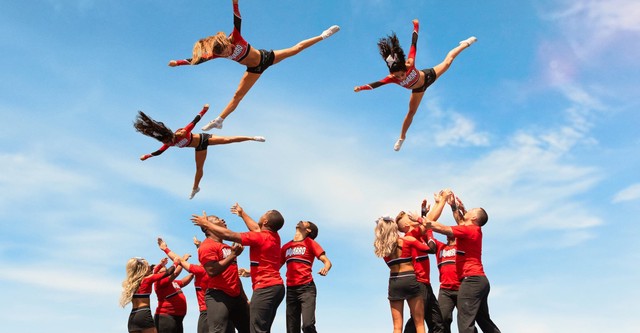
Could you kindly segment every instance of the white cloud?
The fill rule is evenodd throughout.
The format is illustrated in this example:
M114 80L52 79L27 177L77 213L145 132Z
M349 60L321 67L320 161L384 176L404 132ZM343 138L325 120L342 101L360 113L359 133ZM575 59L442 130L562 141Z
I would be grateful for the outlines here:
M636 183L629 186L621 190L617 193L615 195L613 199L613 203L617 203L629 201L634 201L640 199L640 183Z
M448 112L446 118L451 119L443 122L446 124L450 124L450 127L440 127L434 135L435 144L439 147L450 146L459 146L463 147L468 146L489 146L489 136L485 131L485 133L477 131L475 124L473 121L456 112Z

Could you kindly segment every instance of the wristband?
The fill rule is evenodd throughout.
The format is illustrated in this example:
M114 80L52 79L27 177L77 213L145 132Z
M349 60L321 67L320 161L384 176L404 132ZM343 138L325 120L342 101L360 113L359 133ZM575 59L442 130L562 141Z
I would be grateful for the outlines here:
M179 264L176 260L173 264L173 266L177 268L179 265Z
M453 205L451 206L452 212L456 212L458 209L457 205Z
M165 254L169 254L171 251L168 247L163 250L165 253Z
M422 217L420 217L417 219L417 223L418 222L421 224L423 224L424 220Z

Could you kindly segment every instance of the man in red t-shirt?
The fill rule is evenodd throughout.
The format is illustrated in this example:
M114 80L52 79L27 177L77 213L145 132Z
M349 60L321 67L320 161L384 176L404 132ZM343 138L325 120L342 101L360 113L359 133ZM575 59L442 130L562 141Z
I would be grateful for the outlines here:
M200 244L198 248L198 256L200 263L207 273L208 277L202 287L206 289L205 298L207 313L207 323L209 327L209 332L234 332L234 327L241 333L250 332L249 325L249 306L238 275L237 257L243 252L243 246L236 244L230 246L224 243L218 235L203 227L206 237ZM211 225L227 230L225 221L215 216L209 216L204 219Z
M455 237L447 236L447 243L440 242L439 240L435 239L437 249L436 256L439 273L440 288L439 289L438 301L441 311L445 333L450 333L452 320L453 309L457 306L458 292L460 284L456 268L456 242Z
M482 232L481 227L485 225L489 217L483 208L476 208L466 211L458 198L452 193L448 199L458 226L446 226L434 221L426 221L425 225L435 232L456 238L457 248L456 264L458 276L461 280L458 296L458 313L457 320L459 333L476 333L475 322L481 328L484 333L500 333L500 331L490 318L487 299L490 289L490 284L484 272L481 259L482 247Z
M214 224L207 220L206 213L201 216L193 215L192 220L195 224L207 229L220 238L238 243L250 247L251 278L253 287L253 291L250 304L250 333L261 333L270 331L278 307L284 298L285 292L284 283L280 274L280 254L281 242L278 232L284 224L284 217L276 210L270 210L263 214L257 223L247 215L237 203L230 209L232 213L242 218L250 231L248 232L238 233Z
M318 233L318 228L314 223L307 221L301 221L297 224L293 240L285 244L281 250L281 265L287 264L286 279L286 317L287 333L300 333L301 328L303 333L313 333L317 332L315 327L316 289L312 274L313 261L316 257L325 264L319 272L321 276L326 276L332 266L323 249L315 240Z

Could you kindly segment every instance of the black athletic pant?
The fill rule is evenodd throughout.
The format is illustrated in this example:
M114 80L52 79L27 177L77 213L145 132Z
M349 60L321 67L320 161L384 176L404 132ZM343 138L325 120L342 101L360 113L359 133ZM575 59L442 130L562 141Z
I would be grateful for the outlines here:
M458 328L460 333L472 333L476 332L475 324L476 322L484 333L500 333L500 331L490 318L487 299L490 291L490 285L486 276L470 276L464 278L461 282L460 288L458 294L458 313L457 320Z
M251 333L269 333L273 322L275 318L277 309L284 298L285 294L285 288L283 284L263 288L255 289L252 295L250 305L250 319L249 321Z
M239 333L250 333L249 324L249 306L246 301L241 295L234 297L228 295L222 291L214 289L207 289L205 299L207 306L207 322L209 326L209 332L216 333L227 333L234 332L234 326Z
M428 283L419 282L421 292L424 302L424 319L427 325L428 331L430 333L444 333L443 321L442 316L438 302L433 292L431 285ZM405 326L404 333L415 333L416 331L415 323L413 317L410 317Z
M445 333L451 333L451 324L453 320L453 316L452 318L454 308L457 307L458 291L440 288L438 297L438 301L442 315L444 330Z
M302 332L307 333L316 333L315 321L316 298L317 292L315 284L313 281L307 284L296 286L288 286L286 290L286 317L287 333L300 333L302 328Z

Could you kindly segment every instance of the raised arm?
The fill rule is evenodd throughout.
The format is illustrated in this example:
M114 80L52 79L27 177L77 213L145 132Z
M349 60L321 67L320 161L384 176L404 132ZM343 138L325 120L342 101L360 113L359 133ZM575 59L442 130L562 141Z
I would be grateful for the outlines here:
M208 229L222 239L232 241L237 243L241 243L241 238L240 233L234 232L224 227L217 225L213 223L208 220L205 212L202 213L204 214L200 216L196 215L192 215L191 219L194 225L196 225Z
M426 219L429 220L437 221L441 215L441 214L446 203L446 199L451 191L447 189L434 194L435 206L430 210L426 216Z
M232 213L242 218L248 229L250 231L261 232L259 224L254 221L249 215L245 213L242 207L237 203L235 203L231 208L231 213Z
M234 21L234 28L239 34L241 31L241 22L242 20L241 15L239 9L238 0L232 0L233 7Z
M414 65L415 58L417 49L418 34L419 28L419 22L416 18L412 21L414 29L413 27L413 29L411 46L408 54L406 63L407 67L410 67Z
M458 197L452 192L448 195L447 201L450 206L452 210L453 216L457 224L461 224L462 223L464 219L464 215L466 212L464 205Z
M209 104L205 104L203 107L203 108L188 125L183 128L187 131L192 131L195 126L207 112L209 108Z

